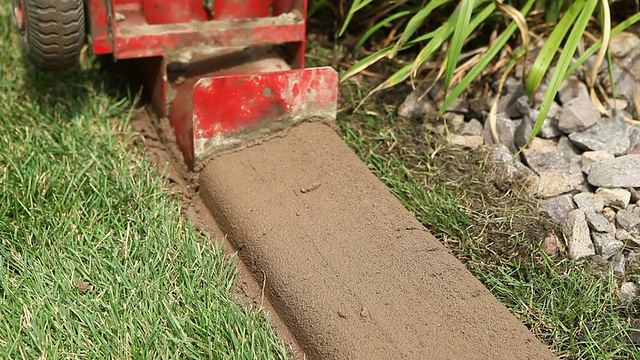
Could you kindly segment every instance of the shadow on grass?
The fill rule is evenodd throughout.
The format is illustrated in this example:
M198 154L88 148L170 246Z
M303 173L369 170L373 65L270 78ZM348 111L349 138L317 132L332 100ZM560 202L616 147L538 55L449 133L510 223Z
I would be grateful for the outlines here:
M115 66L108 58L98 57L93 57L84 62L83 66L71 70L55 72L51 71L41 71L32 65L25 59L24 87L21 95L42 112L51 114L62 119L72 119L82 115L88 105L90 106L97 93L115 99L127 99L130 103L137 99L136 95L139 91L139 83L127 81L120 68Z

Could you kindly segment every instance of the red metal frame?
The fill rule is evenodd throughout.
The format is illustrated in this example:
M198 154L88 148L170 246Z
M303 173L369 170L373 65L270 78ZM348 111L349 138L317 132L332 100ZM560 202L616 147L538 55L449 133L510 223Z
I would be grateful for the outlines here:
M213 0L209 9L205 8L202 0L87 0L91 46L95 54L111 54L115 61L137 59L133 62L138 64L155 111L161 117L168 117L174 129L177 142L183 154L185 162L191 167L208 155L251 140L254 136L280 130L304 119L315 116L334 118L337 95L337 73L330 68L304 69L307 0Z

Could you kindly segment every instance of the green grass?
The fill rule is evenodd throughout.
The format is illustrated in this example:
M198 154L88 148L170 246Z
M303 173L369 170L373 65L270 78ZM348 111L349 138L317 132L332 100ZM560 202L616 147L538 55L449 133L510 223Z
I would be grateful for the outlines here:
M547 256L539 247L540 242L558 228L536 213L536 200L522 193L516 183L506 187L497 186L486 150L470 151L451 147L437 135L423 130L421 126L396 117L393 100L385 93L353 113L346 111L340 115L338 120L345 140L397 198L485 284L495 296L537 336L559 356L569 359L640 359L640 350L630 339L630 324L640 313L636 305L625 307L618 304L617 291L621 283L611 275L611 271L602 273L592 269L590 265ZM367 91L345 83L342 90L353 97L344 99L344 107L353 108Z
M0 132L0 359L67 358L98 359L202 359L279 359L287 357L285 345L275 337L264 314L241 307L234 300L236 270L233 261L227 261L221 248L192 229L190 222L180 216L180 206L145 157L140 139L129 127L133 107L129 98L110 95L108 84L92 64L86 60L81 70L60 75L39 73L23 63L11 23L8 1L0 5Z

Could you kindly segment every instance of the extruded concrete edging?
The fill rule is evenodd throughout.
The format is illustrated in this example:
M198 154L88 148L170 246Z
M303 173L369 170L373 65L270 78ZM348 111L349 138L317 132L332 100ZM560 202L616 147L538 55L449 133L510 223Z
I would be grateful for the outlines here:
M264 285L266 294L309 358L317 359L554 359L554 355L538 340L456 259L400 203L368 169L329 126L319 123L307 123L291 129L287 135L210 161L200 174L200 193L222 228L239 249L239 255Z

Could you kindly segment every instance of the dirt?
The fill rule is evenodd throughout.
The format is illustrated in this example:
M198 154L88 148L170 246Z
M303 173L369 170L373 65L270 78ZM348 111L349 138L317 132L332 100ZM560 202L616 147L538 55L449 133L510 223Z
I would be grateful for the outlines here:
M208 163L199 175L200 193L221 227L237 247L243 261L264 286L264 291L309 358L409 358L432 359L454 358L503 359L552 359L554 355L540 342L439 242L399 202L366 167L331 128L320 123L309 123L292 129L285 137L275 138L256 146L216 158Z
M175 190L180 195L181 211L182 215L191 219L196 231L207 232L212 240L223 245L227 258L233 261L238 249L227 239L209 210L202 200L198 192L198 173L190 172L182 160L182 156L177 147L173 133L167 119L159 120L145 111L141 111L133 120L132 125L134 130L141 135L148 158L166 178L168 188ZM305 355L301 348L268 299L264 295L264 283L259 283L247 266L241 261L236 261L239 271L236 287L236 291L241 305L265 310L269 317L270 322L277 335L287 344L291 355L296 358L302 359Z

